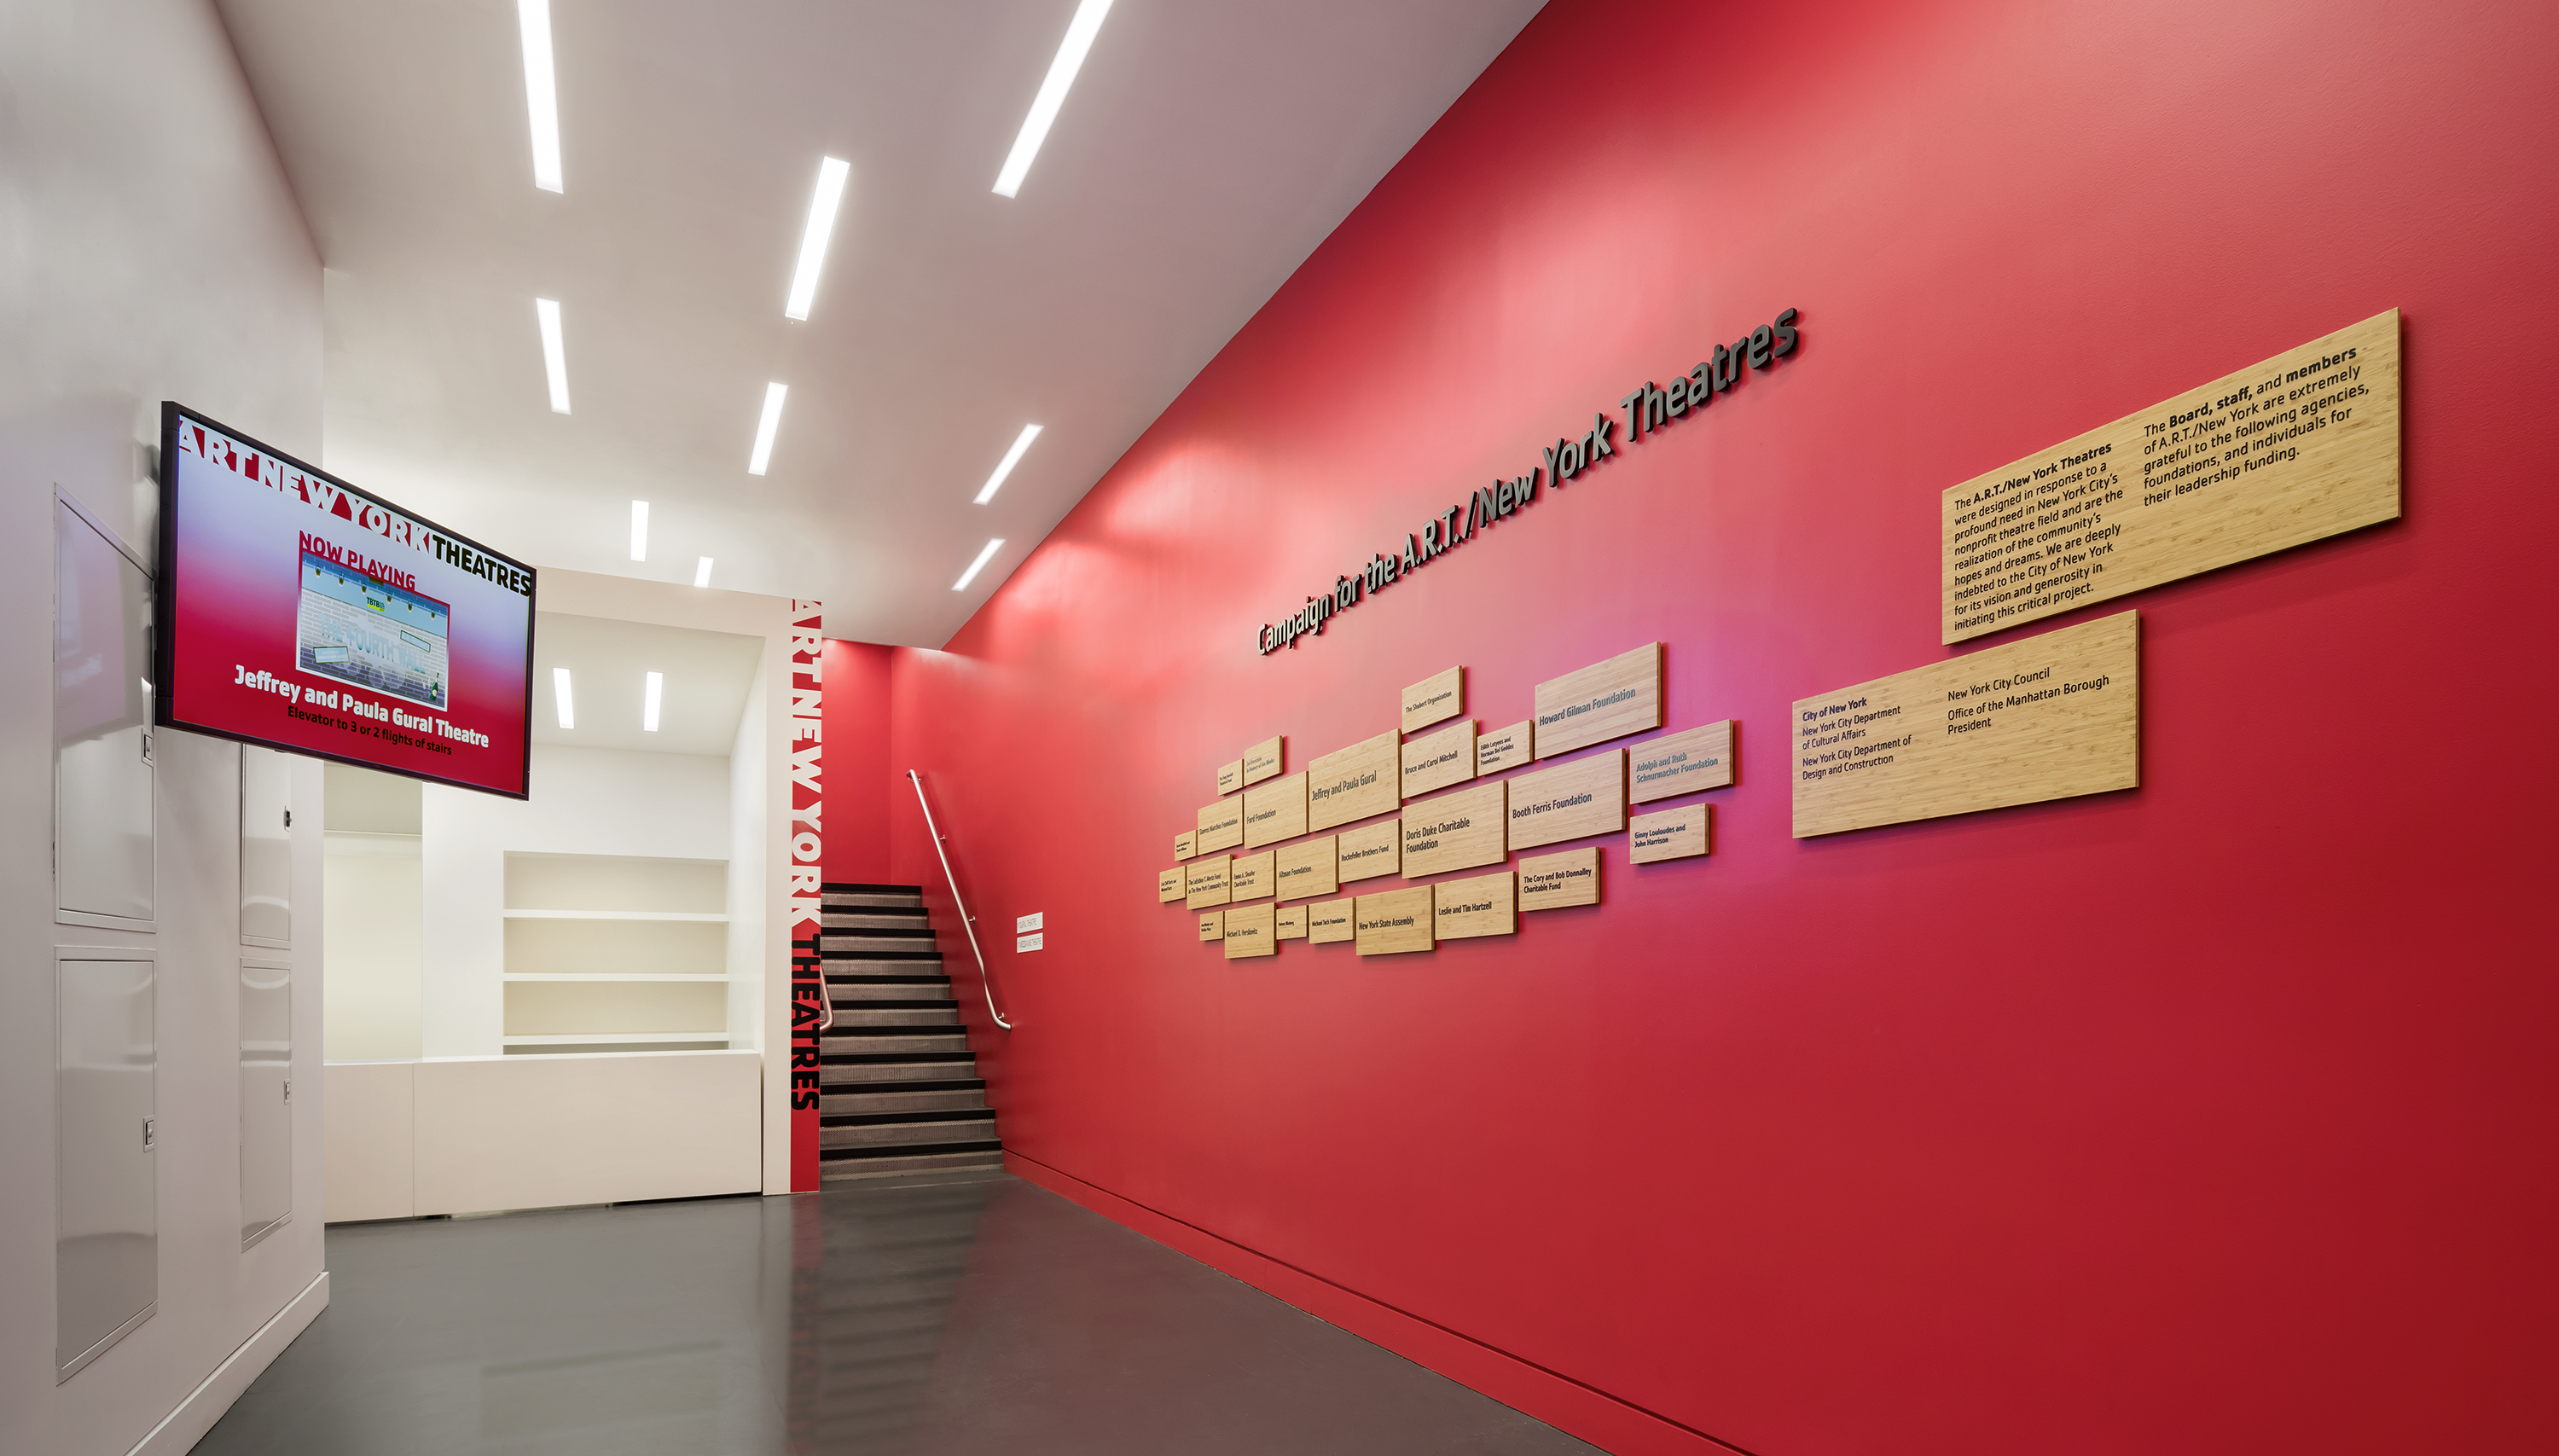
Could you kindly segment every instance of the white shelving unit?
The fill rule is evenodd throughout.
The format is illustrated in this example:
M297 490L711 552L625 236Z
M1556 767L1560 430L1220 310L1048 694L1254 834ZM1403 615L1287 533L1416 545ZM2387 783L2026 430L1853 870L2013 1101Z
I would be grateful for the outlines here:
M511 1051L621 1050L676 1047L722 1048L728 1046L726 950L726 861L638 856L510 853L505 858L505 1047Z

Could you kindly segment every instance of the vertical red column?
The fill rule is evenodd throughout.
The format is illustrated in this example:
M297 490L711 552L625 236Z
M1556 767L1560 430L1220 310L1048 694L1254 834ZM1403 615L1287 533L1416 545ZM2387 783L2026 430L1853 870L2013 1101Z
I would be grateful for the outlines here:
M822 602L795 599L791 638L790 712L785 743L790 762L791 859L788 871L788 919L792 947L792 1073L791 1187L794 1193L819 1190L822 1032L826 1021L826 993L820 944L824 843L822 818L823 693L824 635Z

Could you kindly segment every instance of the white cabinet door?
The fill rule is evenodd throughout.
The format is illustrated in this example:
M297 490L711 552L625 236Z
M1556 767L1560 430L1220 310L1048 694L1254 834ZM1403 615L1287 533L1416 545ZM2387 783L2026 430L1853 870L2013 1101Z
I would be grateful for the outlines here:
M156 914L154 795L156 782L151 756L151 583L141 568L67 505L56 501L57 553L55 721L57 913L72 923L151 930Z
M271 749L245 745L240 748L239 904L239 935L242 944L288 949L292 943L290 763L286 755Z
M155 1311L157 1268L155 1119L156 1040L155 965L146 952L100 947L60 947L55 952L57 983L56 1144L57 1174L57 1380L67 1380Z
M289 963L242 959L239 970L239 1164L242 1248L248 1247L288 1221L292 1211L292 979Z

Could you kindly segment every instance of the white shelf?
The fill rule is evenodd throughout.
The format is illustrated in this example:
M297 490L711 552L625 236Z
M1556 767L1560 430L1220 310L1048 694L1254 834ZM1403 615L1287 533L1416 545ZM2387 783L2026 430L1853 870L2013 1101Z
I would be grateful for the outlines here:
M508 982L608 983L696 983L725 982L730 978L724 973L561 973L502 972L502 980Z
M542 1046L707 1042L728 1042L731 1034L722 1030L694 1032L611 1033L552 1035L504 1036L501 1044L508 1046Z
M650 921L667 922L727 923L731 917L722 913L511 909L501 912L505 919L590 920L636 922Z

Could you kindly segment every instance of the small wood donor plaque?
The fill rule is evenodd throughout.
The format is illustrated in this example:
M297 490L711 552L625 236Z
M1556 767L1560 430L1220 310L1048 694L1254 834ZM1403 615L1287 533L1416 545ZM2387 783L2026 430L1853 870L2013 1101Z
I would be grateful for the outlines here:
M1646 802L1729 786L1733 782L1732 720L1724 720L1631 747L1629 802Z
M1402 744L1401 753L1402 775L1401 794L1408 800L1475 777L1475 725L1470 719Z
M1505 781L1496 781L1408 805L1401 819L1403 873L1409 877L1420 877L1501 862L1506 855Z
M1187 895L1187 872L1183 866L1177 865L1170 869L1159 871L1158 887L1159 903L1169 903L1185 900Z
M1462 666L1452 666L1404 689L1401 695L1401 732L1409 733L1455 716L1463 711Z
M1434 937L1439 941L1515 934L1515 889L1512 873L1501 873L1437 883L1430 887L1433 899Z
M1276 857L1275 880L1279 897L1283 900L1300 901L1331 897L1338 892L1337 837L1329 835L1280 846L1274 851Z
M1302 772L1247 789L1244 794L1244 846L1255 848L1302 835L1306 830L1306 775Z
M1241 761L1241 784L1248 787L1278 776L1282 768L1282 737L1275 736L1249 748Z
M1354 939L1355 900L1351 898L1342 898L1308 906L1308 939L1310 944L1348 943Z
M1308 767L1308 829L1320 830L1395 810L1400 806L1399 734L1391 731L1315 759Z
M1710 851L1711 809L1707 804L1695 804L1661 812L1631 816L1628 823L1629 863L1640 864L1707 855Z
M1195 843L1199 852L1206 853L1238 846L1243 840L1242 817L1243 807L1241 799L1227 799L1199 809Z
M1186 881L1186 904L1193 909L1223 905L1229 902L1229 860L1227 856L1219 855L1194 861L1188 867Z
M1228 896L1230 903L1270 897L1275 893L1274 852L1266 850L1260 853L1235 857L1231 862L1228 875Z
M1592 744L1661 726L1661 645L1657 642L1536 686L1534 698L1535 750L1539 759L1553 757Z
M1275 937L1279 940L1303 939L1307 937L1308 906L1300 905L1283 905L1278 908L1275 924Z
M1401 820L1389 820L1341 832L1337 837L1338 882L1342 884L1400 872Z
M1433 908L1431 887L1418 886L1356 897L1354 919L1356 952L1362 956L1430 950L1433 946Z
M1526 912L1597 904L1599 900L1598 850L1593 846L1543 856L1524 858L1517 865L1519 911Z
M1534 719L1522 721L1500 730L1480 735L1476 740L1476 773L1481 776L1520 766L1533 761Z
M1270 955L1276 952L1276 909L1268 904L1233 909L1226 912L1223 930L1224 955L1229 959Z
M1221 796L1234 794L1243 787L1243 760L1237 760L1221 766L1217 772L1217 791Z
M1223 940L1225 916L1225 911L1208 911L1198 915L1198 940L1202 943L1215 943Z
M1803 837L2139 786L2138 613L2126 612L1794 703L1793 835Z
M1197 852L1196 841L1196 830L1176 834L1174 841L1174 857L1178 860L1186 860L1194 857Z
M2400 318L2395 308L1955 487L1942 496L1941 626L1950 644L2401 515Z
M1509 779L1507 846L1515 850L1623 829L1625 817L1625 750L1619 749Z

